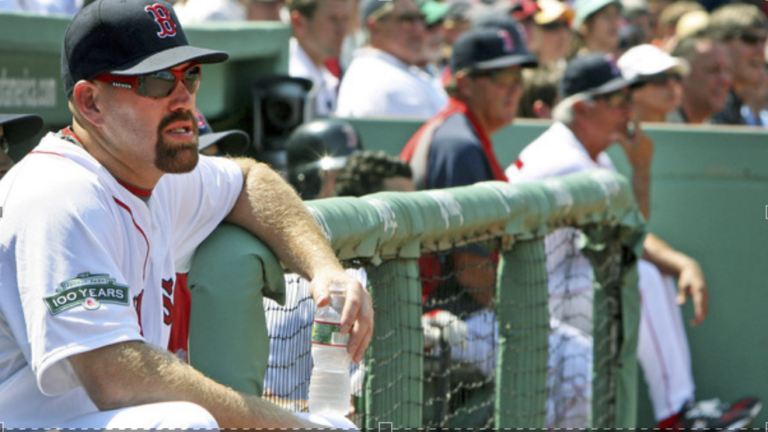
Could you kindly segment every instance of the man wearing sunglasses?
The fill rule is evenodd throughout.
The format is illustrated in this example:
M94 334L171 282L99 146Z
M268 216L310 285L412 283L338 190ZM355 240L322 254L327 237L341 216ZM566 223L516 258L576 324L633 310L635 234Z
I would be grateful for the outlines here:
M30 139L42 129L43 121L41 117L36 115L0 114L0 150L0 178L1 180L14 165L14 161L9 154L11 145L20 144Z
M641 213L648 219L650 214L649 199L650 170L653 148L652 140L639 129L639 122L631 120L633 91L646 83L637 75L623 77L612 55L596 53L574 58L567 67L561 83L563 100L555 107L553 118L557 122L524 149L506 172L512 184L533 181L599 168L615 171L614 165L605 151L613 142L621 145L632 168L631 184ZM744 398L733 404L724 404L716 400L695 402L689 349L679 306L690 296L696 313L691 325L698 325L705 319L708 307L708 291L701 268L695 260L669 246L657 236L649 233L644 242L643 259L638 262L639 288L642 303L637 354L646 379L659 428L674 430L700 429L705 430L739 429L749 423L761 408L760 402L753 398ZM561 229L548 235L546 241L548 259L564 254L573 257L568 265L548 261L548 268L558 268L550 279L550 309L557 319L571 324L588 333L592 324L592 272L589 264L579 251L579 231L571 229ZM557 247L566 247L567 251L554 255L552 250ZM672 280L668 275L677 279L677 291ZM580 285L569 281L584 281Z
M716 10L711 17L709 27L712 37L725 45L731 57L733 78L733 86L723 109L712 117L711 122L718 124L750 125L768 127L761 119L759 114L764 105L762 88L765 72L765 48L768 20L762 11L753 4L728 4Z
M10 428L158 428L313 427L310 423L259 398L236 392L205 377L167 351L174 321L175 269L188 267L193 250L223 220L242 226L265 241L287 266L310 279L315 302L326 304L330 283L344 284L347 298L341 332L351 334L349 352L358 361L370 338L373 314L369 295L342 268L313 218L293 191L274 171L251 160L199 156L195 99L202 75L201 64L224 62L228 54L190 46L170 4L160 0L97 0L75 16L63 37L62 78L73 116L72 126L49 135L0 182L0 347L0 419Z
M414 0L362 0L360 4L361 19L369 36L369 46L356 50L353 60L340 85L336 115L342 117L377 117L426 119L432 116L445 104L447 97L443 89L433 84L431 77L416 65L422 64L426 39L425 19Z

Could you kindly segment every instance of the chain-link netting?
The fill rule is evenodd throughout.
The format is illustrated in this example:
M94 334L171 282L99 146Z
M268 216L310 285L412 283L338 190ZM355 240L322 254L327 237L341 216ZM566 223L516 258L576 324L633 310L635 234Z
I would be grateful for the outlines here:
M595 295L591 262L578 250L586 240L579 230L567 228L550 233L546 238L515 243L510 250L502 253L500 239L460 245L445 251L423 254L418 261L395 259L365 269L349 270L364 284L369 285L375 301L376 329L363 366L351 368L353 388L353 420L361 427L375 428L378 423L400 419L396 427L458 428L491 429L503 415L514 424L551 428L585 428L599 424L611 424L616 389L609 376L598 394L601 418L592 421L592 371L615 363L620 315L618 304L620 249L600 256L600 273L610 289ZM307 282L295 274L286 275L286 304L282 307L270 299L264 302L270 341L270 358L263 391L267 398L292 411L306 411L312 363L310 339L315 308ZM593 311L598 311L595 327L601 336L593 362ZM513 404L497 404L497 390Z
M423 255L420 260L420 283L422 291L423 307L422 323L425 340L424 363L424 427L437 428L491 428L494 424L494 402L498 332L496 323L495 310L496 273L498 258L498 242L487 242L483 244L466 245L442 252Z

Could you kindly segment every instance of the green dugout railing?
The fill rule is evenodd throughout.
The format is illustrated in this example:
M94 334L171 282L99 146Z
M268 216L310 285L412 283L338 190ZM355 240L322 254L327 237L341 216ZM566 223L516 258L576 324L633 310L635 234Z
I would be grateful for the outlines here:
M582 249L595 268L592 425L593 429L635 427L637 399L637 372L636 351L639 314L636 267L644 236L644 221L638 211L629 184L622 176L601 169L547 181L513 186L502 182L489 182L467 187L408 193L381 193L359 198L335 198L307 202L341 261L364 263L376 312L376 331L365 357L364 408L365 429L377 428L379 422L391 422L395 428L421 427L423 418L424 338L421 326L422 311L418 259L424 253L448 249L481 240L499 239L502 246L497 279L496 317L499 329L494 422L498 428L542 428L545 424L549 322L547 272L543 238L549 231L568 226L580 228L587 240ZM263 283L276 263L272 258L263 260L265 276L256 279ZM199 356L209 355L218 358L215 369L223 368L219 353L198 353L197 363L205 363ZM193 326L204 327L198 319L193 315ZM521 368L533 372L522 374L514 372Z

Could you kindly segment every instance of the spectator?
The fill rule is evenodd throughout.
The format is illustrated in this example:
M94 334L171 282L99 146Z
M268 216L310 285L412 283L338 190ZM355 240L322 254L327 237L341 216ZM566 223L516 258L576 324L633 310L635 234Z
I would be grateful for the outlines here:
M668 121L675 123L690 123L694 124L709 123L711 117L722 110L725 106L732 83L731 60L725 45L706 36L696 36L680 40L672 53L673 56L686 60L690 66L690 73L682 79L682 98L680 107L669 114Z
M187 0L182 3L175 3L174 7L182 24L191 24L212 21L281 21L280 11L284 4L284 0Z
M316 116L326 117L334 113L339 80L324 66L328 60L338 58L341 52L341 48L348 26L348 10L350 6L350 0L289 0L288 2L293 32L289 47L289 72L291 76L310 79L314 83L315 111Z
M592 54L572 60L564 73L562 85L563 99L555 109L555 124L522 151L518 159L506 171L512 183L528 182L598 168L615 169L604 149L615 142L620 142L632 169L632 186L640 211L647 219L650 215L649 185L653 143L641 130L638 122L630 122L632 90L643 84L637 77L629 79L623 77L611 58L604 54ZM699 265L695 260L673 249L655 235L649 233L645 239L643 256L638 265L640 295L642 302L637 356L645 375L659 428L687 429L698 428L714 430L731 427L744 427L761 409L759 401L748 397L731 405L711 401L694 402L694 387L688 348L679 307L675 305L675 292L671 278L664 278L662 273L678 278L678 302L691 296L695 310L694 325L701 323L706 316L708 307L706 282ZM568 265L559 264L556 280L583 281L581 288L550 282L550 307L557 319L566 312L590 318L575 326L591 325L592 294L590 266L577 250L578 237L569 228L550 233L545 241L548 257L552 257L551 248L555 245L572 243L568 251L560 252L574 257Z
M761 88L765 64L765 46L768 22L765 15L756 6L748 4L728 4L718 9L711 15L710 30L712 37L725 45L731 57L733 78L733 86L723 109L712 117L711 122L718 124L752 125L768 127L752 109L752 105L760 106Z
M553 64L564 63L571 43L572 35L569 24L574 16L574 10L565 3L555 0L540 0L538 3L540 10L533 14L532 20L533 24L530 28L531 39L529 46L531 52L535 54L540 65L545 66Z
M444 38L446 43L451 46L460 35L471 28L471 14L473 7L469 1L465 0L452 0L448 2L450 7L444 18L442 29ZM450 57L450 53L447 54L446 61Z
M658 25L659 27L659 32L662 36L653 42L656 45L667 52L671 52L679 38L676 34L677 25L681 17L690 12L699 11L704 11L704 8L697 2L684 0L674 2L668 6L661 12Z
M363 312L343 325L351 330L350 349L358 362L372 330L372 307L368 293L344 272L318 225L288 185L268 167L247 159L230 160L199 155L194 109L204 64L224 62L228 54L190 46L171 5L161 0L98 0L78 13L68 26L62 47L62 80L73 116L71 126L49 135L0 182L0 202L4 203L0 241L0 290L3 296L0 318L6 331L0 332L0 387L0 416L10 428L162 429L314 426L257 397L246 395L216 383L167 352L174 315L173 296L177 268L184 267L196 247L225 217L266 240L288 266L313 278L314 296L321 305L328 301L328 288L333 282L346 285L348 304L363 306Z
M249 2L247 10L247 20L252 21L268 21L287 22L291 20L288 17L284 15L285 7L285 0L246 0Z
M708 29L710 16L708 12L695 10L685 14L679 19L675 29L675 33L677 41L681 40L688 37L703 36ZM670 50L674 52L674 47Z
M433 0L425 1L421 6L421 10L425 18L426 36L424 46L424 52L420 61L416 64L425 71L438 86L440 85L441 70L444 65L443 58L445 38L442 29L444 23L445 17L450 9L450 6L444 3Z
M645 5L641 6L635 6L631 8L626 8L625 16L627 21L627 26L632 26L635 28L640 40L637 44L651 43L654 37L654 28L652 25L652 17L650 12Z
M358 197L382 191L407 192L416 190L412 178L412 172L409 165L397 157L388 154L382 151L360 151L350 155L344 167L339 171L335 185L335 192L337 196L353 196Z
M174 4L174 8L181 23L185 25L213 21L243 21L247 20L247 6L250 0L187 0L182 3L178 3Z
M660 25L659 24L661 14L669 5L678 0L647 0L647 8L650 14L650 24L653 31L653 40L661 40L663 37L663 33Z
M681 79L689 72L687 63L671 56L655 46L648 44L643 44L630 49L617 62L623 76L629 80L638 78L645 82L644 86L634 91L632 95L632 102L634 109L634 117L641 122L665 122L668 114L679 107L682 99Z
M575 5L575 16L572 22L572 27L576 33L569 54L569 58L582 54L599 52L612 53L618 48L621 14L621 6L619 0L576 0Z
M563 71L563 67L551 65L549 66L542 66L532 69L527 69L523 71L523 90L518 111L518 117L525 118L552 119L552 109L559 103L558 87Z
M5 0L0 2L0 11L20 11L43 15L63 15L74 16L84 5L83 0Z
M358 50L340 86L337 113L341 117L429 118L445 104L446 96L443 90L434 86L429 76L416 66L423 59L425 36L424 18L414 0L395 0L391 1L363 0L361 4L361 18L369 32L369 47Z
M19 144L28 140L38 133L43 128L43 121L41 117L36 115L0 114L0 154L0 180L13 167L14 162L9 155L10 146Z
M518 24L518 30L529 51L532 51L533 37L534 39L533 30L534 23L533 16L541 10L536 0L521 0L512 2L500 2L502 6L498 6L499 3L494 4L486 13L493 15L500 16L499 9L507 11Z

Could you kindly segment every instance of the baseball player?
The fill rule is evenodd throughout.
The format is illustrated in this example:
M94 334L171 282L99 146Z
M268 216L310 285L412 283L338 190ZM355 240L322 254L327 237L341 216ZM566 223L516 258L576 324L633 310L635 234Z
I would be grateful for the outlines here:
M580 56L569 63L562 80L563 99L554 110L555 123L537 139L523 150L516 161L505 171L511 183L517 183L543 179L596 168L615 169L605 150L611 143L620 142L632 167L632 185L639 208L645 217L649 216L649 181L653 144L635 122L630 124L632 91L644 83L637 77L623 78L612 56L599 53ZM695 260L673 249L653 234L648 234L644 244L644 259L638 263L639 285L642 300L638 352L638 358L645 375L659 428L677 430L692 428L706 430L738 429L748 424L761 408L760 402L753 398L745 398L731 405L723 404L716 400L694 403L694 386L688 347L679 306L675 304L675 290L672 279L661 274L677 276L679 289L677 299L681 304L690 295L695 309L694 325L703 322L707 312L707 287L701 269ZM588 331L592 319L591 267L578 250L579 231L565 229L550 234L545 241L549 268L554 270L550 279L550 310L556 318L565 321L572 316L579 318L574 325Z
M311 427L315 425L256 397L245 395L211 381L166 350L174 317L175 268L184 268L195 247L225 218L261 237L286 265L309 279L314 300L322 306L329 300L328 287L333 282L345 285L347 300L342 317L342 333L351 333L349 352L359 359L371 336L373 315L370 298L358 283L344 272L318 226L291 188L274 172L253 160L199 157L194 108L204 64L223 62L228 54L190 46L170 4L161 0L98 0L76 15L65 33L62 54L62 78L73 116L72 126L50 134L0 182L0 348L0 418L8 428L160 428Z

